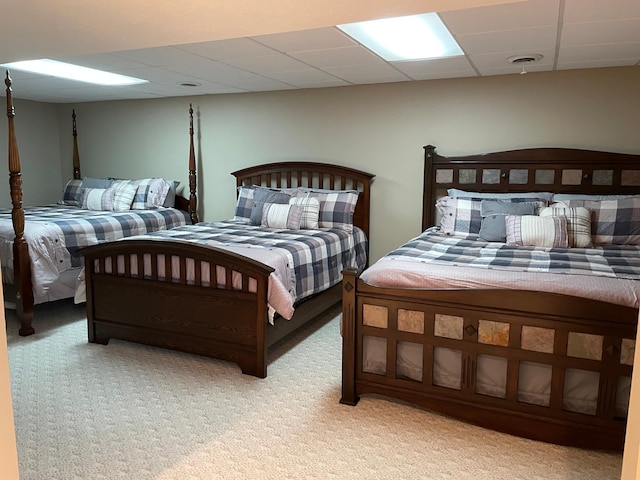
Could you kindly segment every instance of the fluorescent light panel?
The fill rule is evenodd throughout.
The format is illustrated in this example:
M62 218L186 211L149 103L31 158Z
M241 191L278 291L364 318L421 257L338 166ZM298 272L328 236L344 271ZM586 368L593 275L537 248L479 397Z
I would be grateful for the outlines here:
M148 81L135 78L71 64L48 59L39 59L5 64L2 66L11 69L20 70L38 74L53 76L77 81L101 85L110 86L128 85L144 83Z
M391 18L349 24L337 25L340 29L360 43L388 61L398 61L419 60L439 58L463 55L462 51L453 37L435 12L420 15Z

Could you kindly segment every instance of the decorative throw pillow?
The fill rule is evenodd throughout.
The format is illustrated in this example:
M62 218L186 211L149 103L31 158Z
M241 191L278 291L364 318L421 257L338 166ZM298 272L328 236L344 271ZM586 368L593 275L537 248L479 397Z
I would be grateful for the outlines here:
M164 207L173 208L175 207L175 198L177 194L177 188L181 181L171 180L166 180L169 185L169 190L163 204Z
M263 207L263 215L261 223L262 227L270 228L296 230L300 229L300 225L303 211L303 207L299 205L265 203Z
M243 186L238 187L238 195L233 220L248 223L250 222L251 214L253 208L254 198L254 190L259 187L255 185Z
M563 216L557 216L543 217L532 215L517 216L515 215L506 215L505 219L506 233L506 243L511 245L526 246L533 246L551 248L568 248L567 219Z
M558 204L554 204L541 210L539 214L541 217L554 216L565 216L567 220L567 227L569 246L579 248L587 248L593 246L591 231L591 212L583 207L566 207Z
M592 240L595 245L617 244L622 245L640 245L640 197L631 197L624 199L595 201L577 200L565 201L561 204L571 207L584 207L591 211L591 228Z
M303 209L301 224L300 229L318 229L320 204L318 198L308 196L292 197L289 202L291 205L301 205Z
M124 181L116 180L111 188L114 192L113 207L113 211L126 211L131 209L132 202L137 190L137 185L129 181Z
M288 204L291 197L291 195L278 190L274 190L264 187L259 187L254 190L253 199L253 205L250 218L250 225L261 225L262 219L262 213L264 204L268 203L283 204Z
M506 236L505 215L534 215L538 206L538 202L530 202L514 203L509 201L499 200L481 200L481 213L482 219L479 234L481 239L492 242L506 242Z
M154 209L163 206L164 201L168 193L170 186L168 182L161 178L146 178L148 179L137 180L137 190L133 201L131 207L132 210L141 209Z
M100 210L109 211L113 210L113 206L114 190L111 188L104 189L92 188L82 188L82 201L81 208L91 210Z
M82 179L72 179L67 182L64 189L63 194L62 204L66 205L80 207L82 200Z
M293 197L310 197L317 198L319 202L319 209L318 228L340 229L349 232L353 232L353 216L356 207L359 194L358 190L338 190L316 189L301 187L296 190Z
M441 198L436 202L436 206L441 214L440 230L444 233L448 235L466 236L479 234L482 223L481 202L489 198L455 198L446 196ZM539 208L547 205L546 200L532 197L511 197L502 199L503 201L513 203L526 203L537 202Z

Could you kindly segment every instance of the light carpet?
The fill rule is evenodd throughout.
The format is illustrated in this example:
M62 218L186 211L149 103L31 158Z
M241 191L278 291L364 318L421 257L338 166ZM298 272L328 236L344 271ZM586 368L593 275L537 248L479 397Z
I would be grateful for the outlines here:
M12 388L21 480L126 479L130 480L251 479L371 479L577 480L618 479L621 471L622 454L562 447L523 439L472 426L420 408L374 396L364 396L356 407L340 405L341 373L341 338L339 332L339 308L331 310L310 327L275 346L269 356L268 378L262 380L242 374L236 364L114 340L106 346L87 343L85 307L63 301L36 307L35 336L19 337L15 312L7 311L7 329Z

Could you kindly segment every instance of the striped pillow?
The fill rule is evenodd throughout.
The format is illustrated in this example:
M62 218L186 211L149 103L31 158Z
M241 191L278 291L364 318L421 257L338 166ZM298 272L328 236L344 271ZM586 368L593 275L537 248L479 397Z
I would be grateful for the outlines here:
M288 201L292 205L302 205L303 210L300 228L303 229L317 229L318 227L320 204L318 198L307 196L302 197L293 197Z
M84 188L82 191L82 197L81 208L91 210L96 210L109 211L113 210L113 206L114 190L111 188L104 189L94 188Z
M567 219L565 216L555 216L543 217L532 215L525 215L521 216L511 215L505 215L506 239L506 243L511 245L524 246L533 246L551 248L568 248Z
M116 181L111 188L114 190L113 211L125 211L130 210L132 202L137 190L137 185L128 181Z
M280 204L270 203L264 203L261 227L280 229L298 230L300 227L303 210L301 205Z

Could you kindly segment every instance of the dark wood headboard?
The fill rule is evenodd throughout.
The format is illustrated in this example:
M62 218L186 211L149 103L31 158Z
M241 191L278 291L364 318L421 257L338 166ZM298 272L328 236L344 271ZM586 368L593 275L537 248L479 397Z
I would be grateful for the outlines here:
M437 199L447 194L447 189L454 188L477 192L527 192L540 191L560 193L611 194L640 194L640 155L565 148L535 148L452 157L441 156L435 150L436 146L428 145L424 147L423 217L422 229L435 225L437 219L435 204Z
M354 214L354 224L363 230L369 238L370 231L370 187L375 175L354 169L337 165L314 162L279 162L249 167L232 173L236 178L237 186L259 185L274 188L291 188L304 187L337 190L351 189L359 191L358 202Z

